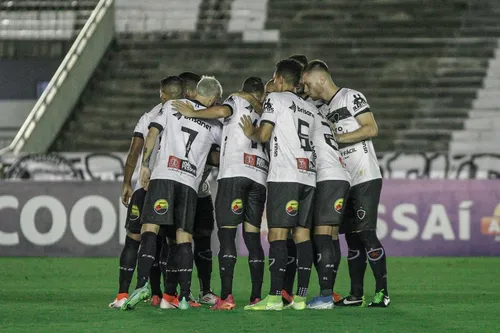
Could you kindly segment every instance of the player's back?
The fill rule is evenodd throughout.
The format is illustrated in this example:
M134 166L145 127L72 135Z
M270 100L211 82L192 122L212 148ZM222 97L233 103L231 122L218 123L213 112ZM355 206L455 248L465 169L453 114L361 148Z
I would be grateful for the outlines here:
M272 123L274 127L270 142L270 168L268 178L268 182L295 182L311 186L315 186L316 181L315 168L315 163L313 157L313 151L310 142L310 137L314 129L315 111L311 105L295 93L286 91L287 92L273 93L269 94L264 104L264 112L260 121Z
M155 121L163 128L159 157L152 175L151 179L167 179L176 181L192 187L197 193L203 174L207 158L213 144L219 145L222 131L220 122L186 117L182 115L171 107L170 101L163 106L162 113ZM192 104L196 110L202 110L206 107L196 101L184 99L183 102L188 102Z
M259 144L248 139L244 134L239 125L239 120L241 116L246 115L250 116L255 126L260 118L260 117L250 104L250 103L241 97L232 95L222 104L232 108L232 115L224 119L224 124L222 136L222 144L218 179L237 177L245 177L254 180L259 183L265 185L269 166L269 159L264 144Z

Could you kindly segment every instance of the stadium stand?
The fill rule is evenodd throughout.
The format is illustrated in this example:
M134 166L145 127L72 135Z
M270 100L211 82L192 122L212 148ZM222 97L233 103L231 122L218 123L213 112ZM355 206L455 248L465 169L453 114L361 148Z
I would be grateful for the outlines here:
M297 0L249 1L201 0L145 1L117 0L116 5L116 27L118 32L113 46L109 49L52 149L56 151L123 151L128 148L130 131L139 116L153 107L158 100L158 82L161 77L189 70L217 76L228 93L239 88L240 83L248 74L269 78L273 62L294 53L305 53L311 58L320 58L329 62L336 84L362 90L376 114L380 130L376 145L378 151L447 151L452 134L463 129L477 90L481 87L500 35L499 5L496 1L436 0L390 0L355 1L339 0L313 1Z

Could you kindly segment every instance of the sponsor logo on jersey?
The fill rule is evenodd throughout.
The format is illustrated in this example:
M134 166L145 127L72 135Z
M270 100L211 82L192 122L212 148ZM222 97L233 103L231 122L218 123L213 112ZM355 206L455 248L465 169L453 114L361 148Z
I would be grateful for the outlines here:
M285 207L286 213L291 216L296 216L298 212L298 203L296 200L292 200L288 202L287 203Z
M266 172L268 172L269 166L269 162L262 158L258 156L251 154L244 153L244 164L262 170Z
M494 240L500 240L500 202L496 207L491 217L483 217L481 220L481 233L488 236L496 236Z
M296 105L295 102L292 102L292 105L289 107L292 111L297 112L297 111L301 113L305 114L309 116L314 117L314 114L312 112L302 108Z
M274 113L274 109L272 104L269 98L267 98L263 106L263 113Z
M354 94L353 106L354 104L353 108L354 112L355 112L360 109L367 105L367 101L359 94L355 95Z
M231 209L233 213L237 215L241 215L243 212L243 203L241 199L234 199L231 205Z
M136 205L132 205L130 214L129 218L132 222L133 221L137 220L140 216L140 210L138 206Z
M363 220L364 219L366 215L366 211L361 208L357 210L357 217L361 220Z
M297 169L305 171L311 171L310 168L309 162L310 162L308 158L296 158L297 164Z
M168 201L164 199L158 199L154 204L154 211L159 215L163 215L167 213L169 206Z
M356 148L354 147L350 148L347 148L343 149L340 151L343 158L344 157L345 157L353 153L357 152Z
M168 168L175 169L176 169L182 172L185 172L191 175L196 177L197 171L197 167L193 164L186 160L181 159L174 156L169 156L168 164Z
M336 200L334 204L334 208L336 212L340 214L343 206L344 200L343 198L340 198Z

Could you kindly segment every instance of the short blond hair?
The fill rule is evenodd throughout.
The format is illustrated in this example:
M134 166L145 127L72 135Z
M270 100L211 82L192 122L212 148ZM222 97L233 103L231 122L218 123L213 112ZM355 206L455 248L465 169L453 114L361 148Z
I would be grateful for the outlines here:
M202 76L202 77L198 84L197 85L197 94L201 96L208 97L217 96L217 97L222 95L223 91L222 87L220 83L215 77L211 76Z

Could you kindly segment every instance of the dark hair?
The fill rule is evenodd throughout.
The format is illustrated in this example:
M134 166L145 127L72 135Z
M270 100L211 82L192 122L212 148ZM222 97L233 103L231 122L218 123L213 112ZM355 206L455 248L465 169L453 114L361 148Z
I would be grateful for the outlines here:
M292 59L297 61L303 65L301 66L306 66L308 63L308 58L304 55L300 54L296 54L291 56L287 59Z
M276 65L276 75L281 76L284 78L286 82L295 86L299 84L303 67L298 61L291 59L280 60Z
M182 94L184 81L178 76L168 76L161 80L161 88L162 90L171 89L177 91L179 91L181 95Z
M192 90L196 90L197 85L200 80L201 80L201 76L199 74L192 72L184 72L178 75L184 82L184 87L183 85L184 92L188 89Z
M246 92L251 93L263 94L264 92L264 84L261 78L255 77L248 77L244 82L242 88L242 90Z
M310 62L304 67L303 72L309 72L313 70L320 70L324 71L328 73L329 72L329 68L327 64L324 61L320 60L313 60Z

